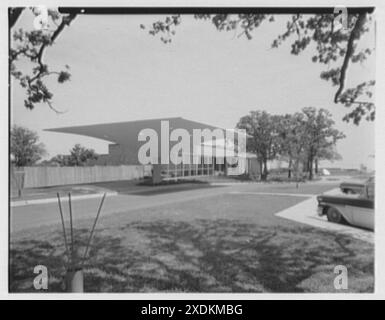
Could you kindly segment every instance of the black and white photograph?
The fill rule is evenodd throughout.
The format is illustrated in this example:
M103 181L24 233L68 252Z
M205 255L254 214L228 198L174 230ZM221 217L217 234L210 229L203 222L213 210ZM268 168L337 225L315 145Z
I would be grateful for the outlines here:
M97 293L144 294L252 294L256 300L260 294L373 294L378 292L376 251L382 251L377 232L378 199L378 152L376 102L378 67L377 47L380 41L376 27L380 20L375 3L363 2L359 5L292 6L209 6L112 6L89 2L87 6L68 7L63 1L54 6L43 2L35 6L6 6L9 40L1 42L8 53L8 98L2 102L8 110L8 213L3 211L9 242L0 247L8 252L8 294L15 294Z

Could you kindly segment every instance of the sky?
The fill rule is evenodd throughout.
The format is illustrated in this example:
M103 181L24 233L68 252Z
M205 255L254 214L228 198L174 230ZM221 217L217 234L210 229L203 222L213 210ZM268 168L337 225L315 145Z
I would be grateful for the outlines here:
M153 15L86 15L77 17L61 34L54 45L46 50L45 59L51 69L63 70L66 64L70 66L71 81L59 85L53 77L46 82L54 95L54 106L65 113L57 114L41 103L32 111L24 108L25 91L14 81L12 87L11 122L37 131L48 152L46 158L67 153L75 143L79 143L101 154L107 153L108 142L82 136L42 131L48 128L169 117L180 117L225 128L234 128L239 118L254 110L265 110L273 114L295 113L305 107L325 108L331 112L337 128L345 133L347 137L338 142L337 150L343 158L331 166L358 168L361 163L373 168L375 147L373 122L362 121L359 127L341 120L349 109L332 103L336 88L319 77L321 71L326 70L328 66L312 63L311 58L315 51L311 48L297 56L290 54L290 41L277 49L270 48L272 41L284 30L288 16L279 16L274 23L265 22L252 33L252 40L237 36L235 32L218 32L210 22L195 21L192 16L184 15L171 44L165 44L140 28L140 23L148 26L161 17ZM350 64L347 87L375 78L375 57L373 56L363 64ZM31 29L33 16L24 12L14 28L21 27ZM374 31L361 38L359 46L373 48L375 43ZM25 71L31 66L20 60L19 67Z

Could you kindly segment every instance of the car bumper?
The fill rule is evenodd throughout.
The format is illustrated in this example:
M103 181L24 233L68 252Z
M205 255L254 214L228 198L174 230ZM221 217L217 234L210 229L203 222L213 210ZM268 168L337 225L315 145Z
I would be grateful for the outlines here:
M318 206L317 208L317 212L318 216L323 216L324 215L324 211L323 208L324 210L323 206Z

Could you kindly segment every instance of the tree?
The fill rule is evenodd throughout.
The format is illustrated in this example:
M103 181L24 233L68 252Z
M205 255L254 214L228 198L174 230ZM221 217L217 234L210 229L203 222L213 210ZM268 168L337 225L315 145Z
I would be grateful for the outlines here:
M58 155L50 160L53 162L57 162L59 165L64 166L82 166L87 165L88 161L91 160L95 160L99 157L98 156L93 149L88 149L84 147L79 144L75 144L75 146L70 150L70 154L68 155Z
M59 166L71 166L70 161L70 157L71 156L67 155L58 154L50 159L47 163L47 165L49 165L53 164Z
M300 7L297 14L289 14L286 27L280 35L272 41L272 47L277 48L286 41L291 40L291 54L298 55L306 49L315 47L315 52L311 61L324 65L327 69L320 73L321 78L328 81L337 88L333 99L334 103L344 105L352 110L344 116L343 120L348 122L352 119L354 124L358 125L362 118L372 122L375 118L375 106L371 99L373 94L374 80L361 82L354 87L346 89L347 73L350 63L364 62L375 49L369 48L357 49L361 36L372 28L372 10L363 8L349 9L347 29L334 26L335 14L301 14ZM55 110L52 105L52 94L45 85L42 78L53 74L58 76L58 82L64 82L70 78L69 70L51 72L48 67L43 61L43 54L46 48L52 45L59 35L76 17L83 8L72 8L68 14L62 14L52 10L47 11L49 16L56 28L50 31L35 30L31 32L27 32L21 29L13 32L13 39L20 44L15 48L11 48L9 53L11 75L17 79L27 92L25 107L32 109L36 103L42 102L46 103ZM250 40L253 38L253 33L264 21L275 22L275 14L265 14L261 8L261 13L249 13L231 14L227 13L217 14L194 14L195 19L199 21L210 21L218 31L230 31L238 33L238 37L243 36ZM160 34L163 43L169 43L176 32L176 27L181 24L182 18L180 14L167 15L163 20L155 21L149 28L142 24L139 26L143 29L148 29L149 34L154 36ZM26 58L36 65L31 76L18 71L14 63L20 55ZM25 8L9 8L9 25L11 30ZM40 15L38 11L34 10L35 15Z
M43 157L46 153L45 147L43 143L39 143L39 138L36 132L30 130L26 128L20 126L14 125L11 130L11 140L10 138L11 145L10 149L12 161L16 167L30 166L34 164Z
M12 45L9 49L9 68L12 75L26 91L26 97L24 101L25 107L32 110L37 103L46 103L50 108L56 112L60 112L52 104L53 95L44 82L44 78L51 76L56 76L59 83L64 83L70 79L69 67L67 64L62 71L51 70L44 60L44 55L48 47L52 46L65 27L69 26L76 16L76 14L72 14L64 15L55 10L49 9L47 12L47 20L42 22L46 24L39 29L30 31L26 31L20 28L17 30L12 30L17 21L25 8L9 8L9 27L12 33ZM32 65L31 72L23 72L17 68L17 62L20 58L29 60ZM37 18L43 14L38 8L33 8L32 11ZM55 29L49 29L50 25L54 25Z
M79 144L75 144L75 145L70 151L69 163L73 166L82 166L86 164L90 160L95 160L99 157L98 156L93 149L88 149L84 147Z
M338 153L335 147L335 145L331 145L333 146L328 146L321 148L320 149L317 156L314 161L315 170L314 171L317 175L318 173L318 171L319 161L324 160L328 160L334 162L332 161L342 160L342 156Z
M275 159L279 151L279 141L278 132L279 116L271 115L265 111L252 111L248 114L240 119L237 125L237 129L245 129L247 134L251 137L247 143L247 151L254 153L257 155L260 166L261 178L264 182L267 179L268 173L267 161Z
M318 109L311 107L301 109L304 116L305 125L304 130L306 145L306 157L309 174L309 179L312 180L313 176L313 165L316 159L322 158L322 152L336 145L336 142L341 139L345 138L345 134L334 128L335 121L331 118L331 113L325 109Z
M298 112L281 116L270 116L275 123L273 136L275 141L274 145L275 155L273 156L288 161L288 178L292 178L292 171L294 170L297 182L299 178L300 162L304 163L303 170L308 173L309 179L313 179L313 166L315 166L315 172L318 173L318 164L319 160L337 160L341 159L335 148L337 141L345 137L343 133L334 128L334 122L331 118L331 114L326 109L307 108L303 108L302 112ZM259 139L265 139L268 137L260 135Z
M294 170L296 175L296 179L298 180L299 170L299 164L303 157L304 152L307 143L305 130L306 126L304 114L299 112L292 114L287 114L281 117L280 121L277 127L278 128L278 132L280 148L280 158L286 158L288 162L288 178L292 178L292 170Z

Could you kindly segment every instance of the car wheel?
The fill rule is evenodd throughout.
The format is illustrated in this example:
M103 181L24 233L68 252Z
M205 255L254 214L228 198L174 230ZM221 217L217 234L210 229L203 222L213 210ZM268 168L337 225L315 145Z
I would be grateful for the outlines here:
M340 223L344 222L344 219L341 213L336 209L332 207L330 207L327 209L327 213L326 213L328 221L336 223Z

